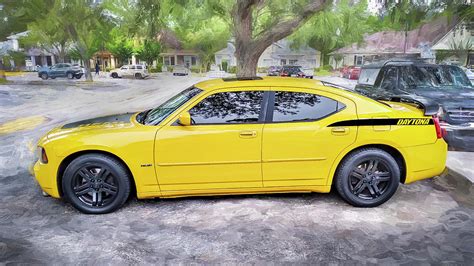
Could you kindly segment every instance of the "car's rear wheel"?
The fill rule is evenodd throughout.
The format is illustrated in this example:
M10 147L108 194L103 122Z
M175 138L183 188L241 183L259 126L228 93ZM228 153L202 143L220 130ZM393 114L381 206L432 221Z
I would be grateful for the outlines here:
M44 73L41 74L41 79L46 80L48 79L48 74Z
M114 72L114 73L111 74L112 78L118 78L118 74Z
M126 168L117 160L111 157L100 154L87 154L74 159L67 167L64 173L62 181L62 188L64 193L65 199L71 203L75 208L84 213L97 214L109 213L121 207L126 201L130 194L131 185L130 182L131 178Z
M68 73L67 74L67 78L69 79L73 79L74 78L74 74L70 72Z
M143 76L139 73L135 73L134 77L135 75L135 79L141 79L142 77Z
M358 207L375 207L385 202L393 196L397 189L400 181L400 169L395 159L388 153L380 149L372 148L367 148L358 150L350 154L343 160L336 173L336 187L338 192L343 199L352 205Z
M79 74L74 77L77 79L81 79L82 75L83 74Z

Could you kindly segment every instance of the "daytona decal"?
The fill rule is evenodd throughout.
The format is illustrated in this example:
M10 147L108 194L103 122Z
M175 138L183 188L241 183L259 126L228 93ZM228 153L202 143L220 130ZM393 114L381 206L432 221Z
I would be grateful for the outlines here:
M434 124L433 120L429 118L391 118L389 119L367 119L349 120L337 122L329 125L328 127L352 126L371 126L392 125L400 125L413 126L432 125Z

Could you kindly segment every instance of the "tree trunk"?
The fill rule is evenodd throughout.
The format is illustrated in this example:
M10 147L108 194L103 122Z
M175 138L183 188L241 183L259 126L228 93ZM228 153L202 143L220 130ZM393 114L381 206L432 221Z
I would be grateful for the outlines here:
M86 63L84 65L85 76L86 80L91 82L93 81L90 67L90 63L89 60L84 60Z
M232 18L234 30L235 44L236 49L235 54L237 62L237 77L252 77L256 76L258 60L267 47L273 43L282 39L288 36L292 33L314 14L323 9L326 0L315 0L307 5L298 16L293 19L282 21L263 31L257 36L253 36L253 21L252 14L254 6L268 4L263 0L237 0L232 10Z
M6 75L4 69L4 67L2 61L0 61L0 81L2 81L6 80Z

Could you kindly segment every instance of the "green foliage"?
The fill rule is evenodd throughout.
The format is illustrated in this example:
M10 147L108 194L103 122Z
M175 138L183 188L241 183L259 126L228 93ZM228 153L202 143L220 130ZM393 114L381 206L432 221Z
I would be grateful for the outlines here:
M192 66L190 69L192 73L201 73L202 68L198 66Z
M143 44L137 51L137 58L146 62L148 66L152 65L154 60L157 60L161 52L161 47L160 43L154 40L145 40Z
M221 70L227 72L228 66L228 62L227 60L223 60L221 63Z
M257 73L267 73L268 71L268 67L258 67L257 69Z
M328 59L327 54L332 51L352 43L358 43L362 42L364 34L371 30L366 21L368 16L367 9L367 2L363 0L356 4L352 4L347 0L343 0L332 10L321 12L312 18L295 33L290 38L292 41L292 47L298 47L305 44L320 51L323 63L327 63Z
M14 62L15 68L15 69L19 69L19 67L24 66L25 62L25 53L20 51L9 51L8 53L8 57Z
M161 73L162 71L162 64L160 63L155 66L157 67L153 67L149 69L149 72L152 73Z
M6 55L5 54L2 58L3 64L3 68L7 70L11 70L12 66L11 63L10 59L11 60L10 56Z
M229 66L228 69L228 73L235 74L237 73L237 67L235 66Z
M119 63L119 67L124 64L127 64L129 58L131 58L134 50L133 45L133 41L131 40L125 35L117 28L115 28L111 31L109 39L106 44L106 49L117 59Z

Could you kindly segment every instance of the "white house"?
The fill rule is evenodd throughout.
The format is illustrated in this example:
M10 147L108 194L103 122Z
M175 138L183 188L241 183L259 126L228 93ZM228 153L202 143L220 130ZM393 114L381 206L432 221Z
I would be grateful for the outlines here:
M315 68L320 66L320 52L307 46L301 47L297 49L292 49L288 40L284 39L274 43L265 50L258 60L258 67L266 67L284 65L297 65L310 68ZM223 61L227 61L229 66L236 66L237 62L234 54L235 52L235 47L232 40L228 42L227 47L215 53L215 63L221 66Z

